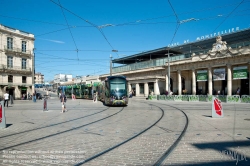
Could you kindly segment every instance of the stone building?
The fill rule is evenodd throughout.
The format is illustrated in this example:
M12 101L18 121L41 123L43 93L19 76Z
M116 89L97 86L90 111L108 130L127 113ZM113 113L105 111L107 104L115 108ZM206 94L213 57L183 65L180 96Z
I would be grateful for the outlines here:
M44 75L41 73L35 73L35 77L34 81L35 79L35 84L44 84L45 83L44 80Z
M23 31L12 28L6 26L0 25L0 43L1 41L0 48L0 96L2 97L5 92L8 91L10 95L14 96L14 99L21 99L23 95L25 95L28 93L32 94L34 90L34 66L33 68L34 60L34 55L33 51L34 47L34 39L35 41L34 35Z
M176 95L186 94L195 95L211 95L215 94L228 95L230 96L235 94L238 87L241 88L240 95L249 95L250 86L249 82L250 62L250 29L240 30L236 28L237 30L233 29L222 35L207 35L207 37L195 42L191 42L181 45L177 45L169 47L165 47L113 60L112 63L117 63L122 65L112 68L112 75L122 75L126 76L129 82L128 86L129 92L132 88L136 92L136 96L146 96L151 92L156 95L169 93L168 88ZM101 80L104 80L109 74L99 76ZM170 68L169 74L167 73Z

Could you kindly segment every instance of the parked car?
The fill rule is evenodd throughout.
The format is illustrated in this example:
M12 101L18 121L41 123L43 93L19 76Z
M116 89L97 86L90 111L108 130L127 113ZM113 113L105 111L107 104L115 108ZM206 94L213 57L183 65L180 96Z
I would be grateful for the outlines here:
M38 99L42 100L42 96L41 93L36 93L36 99Z

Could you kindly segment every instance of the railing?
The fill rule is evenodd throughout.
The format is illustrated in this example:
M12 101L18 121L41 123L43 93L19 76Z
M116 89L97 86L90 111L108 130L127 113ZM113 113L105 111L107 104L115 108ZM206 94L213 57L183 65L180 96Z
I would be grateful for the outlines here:
M155 99L159 100L174 101L181 101L198 102L212 102L212 95L149 95L148 99L151 100ZM221 102L232 103L250 103L250 95L241 95L243 96L237 95L228 96L226 95L217 95L213 97L217 97Z
M31 68L29 67L24 68L20 66L13 66L1 65L0 68L0 70L12 70L25 71L31 71Z
M20 48L16 48L14 47L8 48L5 44L4 49L6 52L8 51L21 53L25 54L29 54L30 56L31 52L32 51L27 50L23 50Z
M135 70L148 68L152 67L156 67L163 66L168 62L168 58L160 58L162 59L157 59L141 62L136 63L128 65L121 66L112 68L112 72L115 73L127 71L131 71ZM185 59L190 57L190 55L186 54L188 55L179 55L170 57L170 62L181 60Z

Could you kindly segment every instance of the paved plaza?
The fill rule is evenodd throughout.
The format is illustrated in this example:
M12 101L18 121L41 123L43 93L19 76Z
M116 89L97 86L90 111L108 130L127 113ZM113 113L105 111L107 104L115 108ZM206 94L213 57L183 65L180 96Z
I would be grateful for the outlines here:
M133 97L129 102L128 107L110 107L104 106L101 102L93 103L92 100L84 100L80 99L67 101L67 112L61 114L61 104L57 98L48 99L48 111L43 111L43 100L40 100L35 103L31 101L14 101L15 104L5 109L7 128L0 130L0 165L78 165L154 165L165 152L179 139L178 144L163 161L161 165L204 165L208 166L213 165L250 165L250 104L238 103L222 103L224 111L224 118L211 118L211 112L212 104L207 102L168 102L170 101L145 100L145 98ZM184 135L180 140L179 138L187 122L184 114L180 110L186 113L188 117L188 126Z

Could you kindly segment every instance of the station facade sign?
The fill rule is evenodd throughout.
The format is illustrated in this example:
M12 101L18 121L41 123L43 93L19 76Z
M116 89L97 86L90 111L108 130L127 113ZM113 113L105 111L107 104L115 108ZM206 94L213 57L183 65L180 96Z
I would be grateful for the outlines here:
M233 70L233 79L246 79L249 77L247 76L248 70L247 72L248 67L246 66L241 66L239 67L234 67Z

